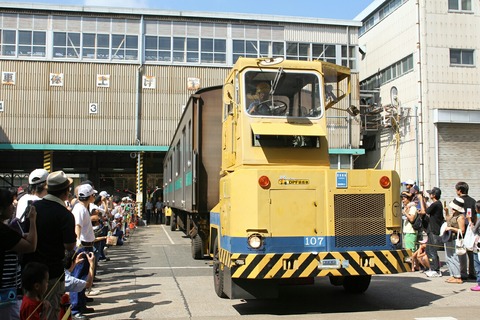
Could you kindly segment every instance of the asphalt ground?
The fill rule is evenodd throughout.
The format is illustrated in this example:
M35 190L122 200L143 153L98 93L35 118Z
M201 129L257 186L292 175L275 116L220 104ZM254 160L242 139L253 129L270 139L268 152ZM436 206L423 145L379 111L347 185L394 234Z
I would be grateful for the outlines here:
M107 262L101 262L97 275L103 281L95 283L93 290L99 290L100 294L93 297L95 301L87 305L95 309L94 313L87 315L92 319L196 319L265 319L276 318L309 319L432 319L440 320L469 319L477 318L480 311L480 294L469 290L476 282L466 282L462 284L445 284L448 274L444 262L443 251L441 254L443 278L427 278L423 273L415 272L373 277L370 287L364 295L347 295L341 287L330 286L328 279L317 279L314 286L301 286L285 288L279 299L250 301L221 299L216 296L213 286L211 260L192 260L190 250L190 240L180 231L171 232L168 226L160 225L136 228L124 245L109 248L107 253L111 260Z

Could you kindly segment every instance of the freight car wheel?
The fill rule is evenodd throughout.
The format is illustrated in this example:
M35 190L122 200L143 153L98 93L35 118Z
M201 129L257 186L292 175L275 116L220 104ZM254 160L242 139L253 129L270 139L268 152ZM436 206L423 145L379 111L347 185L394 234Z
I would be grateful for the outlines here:
M170 220L171 218L170 230L172 231L176 231L177 227L177 219L175 213L172 212L171 215Z
M344 279L343 286L344 288L347 292L352 293L359 294L365 292L368 288L371 280L371 276L369 275L364 275L362 276L346 276Z
M198 260L203 259L204 255L203 250L203 242L201 237L197 234L192 238L191 247L192 258L196 260Z
M226 294L224 292L224 276L223 271L220 260L219 259L218 238L215 238L214 245L214 249L213 254L214 252L213 261L213 268L214 288L216 293L218 297L223 298L227 298Z

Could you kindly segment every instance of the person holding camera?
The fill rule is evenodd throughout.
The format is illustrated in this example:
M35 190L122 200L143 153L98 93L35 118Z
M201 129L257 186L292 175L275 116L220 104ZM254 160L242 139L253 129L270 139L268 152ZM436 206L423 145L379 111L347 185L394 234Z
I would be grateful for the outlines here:
M16 217L21 221L19 222L24 222L25 216L25 209L27 208L29 201L34 201L42 199L47 193L46 185L46 181L49 173L44 169L36 169L31 172L29 176L29 180L28 193L22 196L18 201L16 211ZM22 230L27 233L29 230Z
M443 246L443 242L441 240L440 229L444 221L443 210L443 206L440 200L441 194L441 189L434 187L430 190L426 190L431 202L427 209L426 204L426 200L420 192L418 196L421 207L419 214L425 215L424 219L429 222L426 231L428 238L426 252L429 260L430 270L425 272L427 277L440 277L443 275L440 271L440 262L438 254L438 250Z
M73 207L72 213L75 219L75 231L77 238L77 253L93 253L94 249L95 236L91 220L89 208L90 204L94 202L97 191L89 184L82 184L77 188L79 204ZM72 319L87 319L82 313L93 312L93 308L87 308L86 303L87 298L85 294L85 288L81 291L77 292L70 292L70 298L72 309ZM79 279L86 280L88 276L89 269L91 266L89 261L84 260L75 266L71 274L74 277Z
M84 290L92 287L94 275L95 257L92 252L72 252L66 257L65 274L65 288L66 292L80 292ZM72 273L75 267L79 264L83 263L85 259L88 261L89 265L88 273L86 279L80 279L73 276Z
M66 175L63 171L56 171L49 174L47 178L47 194L40 200L33 203L37 213L36 223L38 239L37 248L33 254L27 254L23 256L23 264L33 261L45 264L49 268L48 295L46 298L52 307L48 312L47 317L48 320L58 320L61 307L60 303L62 295L65 293L64 280L64 266L65 250L69 251L74 249L75 243L75 223L74 218L70 211L66 208L65 203L68 197L73 180Z

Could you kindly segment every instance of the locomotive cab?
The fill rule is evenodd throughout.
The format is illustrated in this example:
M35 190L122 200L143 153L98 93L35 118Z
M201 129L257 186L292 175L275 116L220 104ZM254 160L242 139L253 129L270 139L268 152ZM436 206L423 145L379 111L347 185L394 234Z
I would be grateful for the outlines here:
M279 58L269 59L245 59L239 60L230 74L224 87L223 144L222 170L229 171L240 165L268 165L283 164L287 161L297 162L303 165L318 165L329 166L328 146L325 114L327 109L338 103L350 93L350 69L323 62L317 62L322 71L305 68L305 64L300 61L283 61ZM254 60L258 67L254 68L251 60ZM293 148L292 152L286 151Z

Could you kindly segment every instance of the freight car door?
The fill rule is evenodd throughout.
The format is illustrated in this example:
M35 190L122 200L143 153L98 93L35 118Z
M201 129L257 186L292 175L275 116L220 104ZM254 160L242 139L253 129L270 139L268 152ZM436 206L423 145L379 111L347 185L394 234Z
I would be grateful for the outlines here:
M316 190L270 190L270 229L273 236L306 236L315 235L317 206L316 199Z

